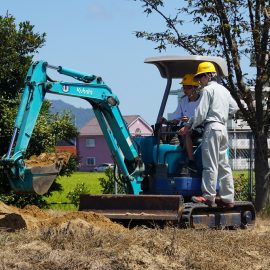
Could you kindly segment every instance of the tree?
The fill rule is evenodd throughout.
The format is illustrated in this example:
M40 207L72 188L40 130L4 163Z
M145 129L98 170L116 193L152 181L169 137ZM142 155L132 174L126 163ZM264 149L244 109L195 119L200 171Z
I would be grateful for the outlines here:
M0 48L0 97L2 101L10 98L14 98L18 96L19 90L22 87L26 73L32 61L34 54L38 52L38 49L44 46L46 34L44 33L41 34L33 32L34 26L28 21L20 22L17 29L15 19L12 15L7 13L6 16L0 16L0 41L1 39Z
M51 105L49 101L44 101L43 105L31 138L25 157L28 158L33 155L38 155L45 152L54 152L56 143L57 141L64 140L68 141L74 139L77 135L77 130L73 123L71 113L65 112L62 114L49 114L50 105ZM11 189L6 175L0 169L0 199L6 203L22 207L28 204L33 204L45 207L46 203L43 196L32 194L15 194ZM1 132L1 135L4 139L0 141L1 148L1 152L6 153L10 142L11 133L19 104L19 100L10 101L18 106L9 108L9 102L5 107L2 103L2 107L6 108L2 112L2 123L8 132ZM61 176L65 175L69 176L76 169L78 162L78 158L72 155L67 165L64 166L60 173ZM52 191L58 190L62 190L62 186L56 182L54 182L49 191L45 196L50 196Z
M1 41L0 46L0 157L7 152L13 131L13 127L20 100L20 90L24 85L24 80L35 53L45 44L45 34L34 33L34 26L27 22L20 22L17 28L13 15L8 14L4 17L0 16L0 37ZM70 140L76 137L77 133L77 129L74 125L72 117L69 113L65 112L62 114L49 114L50 102L45 100L42 107L26 153L26 158L35 154L37 155L43 152L49 152L53 151L57 140ZM41 196L37 195L26 196L22 195L17 195L12 192L5 175L0 170L0 198L7 202L22 206L31 203L35 203L40 205L44 202ZM68 175L76 166L75 158L72 158L69 164L62 173ZM54 189L61 189L60 185L54 184Z
M1 41L0 46L0 116L0 156L7 152L8 142L12 136L13 128L13 124L17 110L19 99L19 91L23 86L25 76L35 54L44 44L46 34L37 34L33 32L34 28L28 21L19 23L18 27L16 26L15 19L13 16L7 13L6 16L0 16L0 37Z
M77 129L74 125L72 116L69 112L65 111L62 113L51 114L49 111L51 104L49 101L44 101L42 107L38 120L33 132L27 151L27 157L28 157L34 154L38 155L44 152L52 152L55 150L55 146L57 142L62 140L65 141L70 141L74 139L77 135Z
M137 31L135 36L157 43L157 48L159 51L166 50L167 46L181 47L191 54L220 56L226 58L229 74L228 78L224 79L222 83L227 87L239 106L243 119L247 121L253 133L255 146L255 182L256 196L255 203L257 210L263 210L270 201L270 177L268 160L269 156L269 151L267 141L269 131L270 117L270 91L264 91L269 85L270 63L269 51L270 43L269 33L270 23L270 1L260 0L186 0L179 2L179 7L176 7L174 16L166 15L163 8L165 1L161 0L133 0L141 2L145 12L148 16L152 13L159 14L164 21L165 30L160 32L153 33L144 31ZM183 33L184 27L192 21L192 26L189 33ZM246 69L252 57L255 68Z

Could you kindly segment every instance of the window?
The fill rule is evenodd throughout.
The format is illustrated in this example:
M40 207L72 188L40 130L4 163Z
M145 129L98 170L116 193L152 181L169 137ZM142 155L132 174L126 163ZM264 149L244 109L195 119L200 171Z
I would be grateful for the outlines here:
M96 165L96 158L94 157L87 157L86 162L87 165L92 166Z
M140 128L137 128L135 131L135 136L137 137L141 136L142 133Z
M86 141L86 147L95 147L95 139L91 138L87 138Z

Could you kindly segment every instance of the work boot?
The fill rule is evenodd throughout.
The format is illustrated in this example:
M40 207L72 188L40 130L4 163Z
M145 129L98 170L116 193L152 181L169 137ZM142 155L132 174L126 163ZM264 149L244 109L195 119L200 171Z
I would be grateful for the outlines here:
M232 208L236 205L235 204L234 202L227 202L223 201L220 197L217 196L215 199L215 204L216 202L217 206L225 208Z
M197 203L202 203L208 205L210 207L214 207L216 206L215 202L206 198L202 196L194 196L190 199L194 202Z
M197 174L198 172L198 170L196 164L194 160L189 160L188 164L188 168L192 173Z

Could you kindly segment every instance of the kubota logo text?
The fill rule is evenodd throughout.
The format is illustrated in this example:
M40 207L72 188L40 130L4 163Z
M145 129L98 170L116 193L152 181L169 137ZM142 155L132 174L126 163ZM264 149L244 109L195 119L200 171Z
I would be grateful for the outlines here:
M92 95L93 91L92 90L79 87L77 87L77 92L81 94Z

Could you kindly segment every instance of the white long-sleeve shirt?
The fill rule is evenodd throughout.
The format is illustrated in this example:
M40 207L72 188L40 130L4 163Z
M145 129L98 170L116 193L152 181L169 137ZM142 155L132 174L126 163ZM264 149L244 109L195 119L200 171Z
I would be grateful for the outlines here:
M202 88L201 93L201 100L198 106L195 110L194 115L192 119L190 119L189 124L192 124L192 129L200 125L204 124L208 122L217 122L221 123L225 125L227 122L229 115L233 115L237 111L239 110L238 106L236 102L232 97L228 90L226 88L214 81L210 81L208 85Z
M195 108L197 107L200 101L201 97L200 97L195 101L190 101L188 97L187 96L183 96L178 104L176 111L171 114L170 117L172 119L181 119L181 117L186 116L191 119L194 115Z

